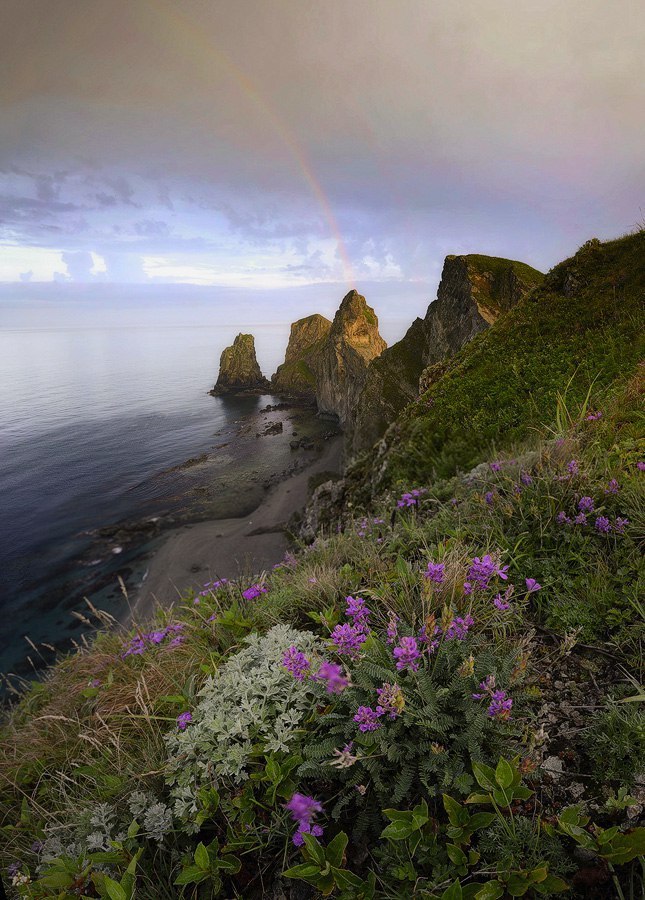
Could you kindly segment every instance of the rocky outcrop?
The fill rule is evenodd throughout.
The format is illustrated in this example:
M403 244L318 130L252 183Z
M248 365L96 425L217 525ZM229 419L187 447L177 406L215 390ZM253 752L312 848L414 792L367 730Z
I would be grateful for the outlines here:
M387 345L378 332L378 320L372 308L368 306L363 296L353 289L344 297L336 314L327 338L315 365L316 399L319 412L335 415L343 426L352 421L354 417L357 401L365 383L370 362L381 355Z
M235 339L232 345L225 348L221 355L220 362L220 369L216 384L210 393L216 395L231 393L256 392L269 392L271 388L270 382L263 376L257 361L253 335L239 333Z
M500 258L476 255L446 257L436 299L428 308L425 318L416 320L401 341L386 350L369 368L363 389L356 405L356 414L349 428L349 445L352 452L356 453L373 445L405 406L418 395L420 379L425 369L450 357L477 334L487 328L505 311L511 308L543 280L543 274L523 263Z
M370 446L382 435L401 409L418 395L419 378L423 370L422 349L424 345L424 319L417 318L400 341L385 350L369 367L364 385L354 411L354 418L348 428L348 446L354 453Z
M316 371L320 362L321 354L332 325L329 320L317 313L292 323L284 364L280 365L271 380L274 392L314 397L316 393Z
M543 280L543 274L523 263L505 259L480 255L446 256L436 301L429 306L424 322L425 339L422 356L424 367L441 361L452 355L477 334L493 324L499 316L517 303Z

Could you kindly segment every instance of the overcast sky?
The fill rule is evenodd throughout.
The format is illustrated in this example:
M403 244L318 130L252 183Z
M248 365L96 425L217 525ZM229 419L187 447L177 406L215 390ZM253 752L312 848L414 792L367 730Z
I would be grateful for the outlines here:
M266 289L330 282L347 285L380 282L435 285L446 253L480 252L520 259L546 270L591 236L612 237L631 229L644 215L645 11L639 0L223 0L2 0L0 11L0 281L146 284L168 282Z

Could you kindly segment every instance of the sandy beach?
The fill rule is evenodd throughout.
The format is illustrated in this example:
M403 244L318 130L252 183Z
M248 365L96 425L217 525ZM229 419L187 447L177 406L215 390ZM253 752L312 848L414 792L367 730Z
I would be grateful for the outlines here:
M260 505L250 515L240 518L220 519L183 526L171 532L149 561L147 575L133 603L131 617L141 622L149 618L157 605L167 606L189 589L201 590L204 583L220 578L233 578L243 574L254 575L268 569L281 560L289 544L284 529L293 513L303 508L308 498L308 483L311 476L320 472L340 470L342 453L342 435L329 439L320 455L305 469L274 486Z

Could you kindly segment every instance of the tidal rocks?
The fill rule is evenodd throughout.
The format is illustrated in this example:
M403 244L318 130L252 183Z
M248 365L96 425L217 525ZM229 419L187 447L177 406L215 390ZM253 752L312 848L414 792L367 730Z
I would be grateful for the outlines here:
M318 314L314 314L292 323L284 364L280 365L271 380L273 388L276 392L304 396L314 397L316 393L316 370L332 324L329 320Z
M357 402L366 379L369 363L381 354L387 345L378 332L378 320L372 308L368 306L363 296L353 289L344 298L335 316L329 333L317 359L314 372L316 385L316 400L319 412L336 416L340 424L344 425L353 419Z
M446 257L436 299L428 308L425 319L416 319L402 340L386 350L370 365L363 389L356 405L356 414L348 429L350 448L355 454L373 445L405 406L418 396L420 380L427 369L426 382L433 377L434 367L454 354L478 333L486 329L504 312L512 307L542 282L544 275L522 262L480 255L454 256Z
M253 335L239 333L235 339L232 345L225 348L221 355L220 362L220 369L217 381L210 393L215 396L230 393L257 392L269 392L271 388L270 382L263 376L257 361Z

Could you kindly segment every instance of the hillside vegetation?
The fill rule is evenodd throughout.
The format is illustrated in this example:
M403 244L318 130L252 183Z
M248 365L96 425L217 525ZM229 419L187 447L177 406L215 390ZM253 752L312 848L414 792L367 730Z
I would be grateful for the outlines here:
M455 357L428 369L422 378L425 388L416 402L408 406L375 451L368 453L363 466L357 465L357 482L373 491L411 480L422 482L473 467L496 449L512 446L514 442L527 439L539 426L553 421L559 395L565 394L569 403L580 403L591 389L592 398L614 380L632 371L643 353L643 325L645 282L645 233L641 232L607 243L590 240L572 258L554 267L542 285L496 322L495 326L474 338Z
M562 896L635 900L645 893L645 725L643 564L645 449L642 438L642 374L638 368L638 330L644 283L643 234L604 244L591 243L547 275L547 283L469 344L439 371L430 371L428 388L348 476L348 502L325 531L254 582L215 582L131 631L111 627L100 612L97 639L22 689L3 726L0 744L0 857L10 888L20 897L209 898L478 898Z

